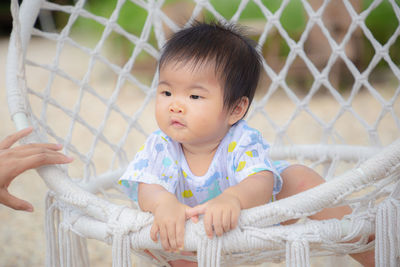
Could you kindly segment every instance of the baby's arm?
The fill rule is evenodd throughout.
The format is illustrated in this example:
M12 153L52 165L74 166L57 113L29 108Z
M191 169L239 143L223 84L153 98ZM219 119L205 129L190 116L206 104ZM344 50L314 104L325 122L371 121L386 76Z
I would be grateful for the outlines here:
M228 188L221 194L231 194L232 196L236 196L239 200L241 205L241 209L246 209L261 205L266 203L271 200L272 196L274 181L273 173L269 171L263 171L249 176L238 184L234 186Z
M221 236L224 232L228 232L236 227L241 209L247 209L267 203L272 197L274 179L272 172L266 171L262 171L248 177L236 185L228 188L224 191L219 196L189 210L186 214L189 217L200 214L205 214L204 219L205 230L207 235L211 238L213 234L213 227L217 236Z
M179 202L175 195L174 195L161 186L156 184L150 184L140 183L138 190L138 201L139 205L142 210L151 212L154 216L154 221L150 233L151 239L155 242L157 242L157 236L159 233L162 246L167 251L174 251L183 248L184 242L185 211L189 207Z

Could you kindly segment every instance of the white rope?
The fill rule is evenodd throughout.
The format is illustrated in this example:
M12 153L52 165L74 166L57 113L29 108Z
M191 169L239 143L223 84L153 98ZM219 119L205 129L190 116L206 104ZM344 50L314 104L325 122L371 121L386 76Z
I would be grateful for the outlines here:
M112 247L113 267L128 267L132 266L131 262L130 251L130 239L129 235L130 230L130 226L122 223L119 219L120 216L125 207L122 206L115 209L112 214L108 223L110 230L112 234Z
M45 223L47 252L46 261L46 266L74 267L85 266L89 266L89 260L86 241L81 234L74 230L72 226L79 217L77 212L67 208L62 208L56 200L53 193L48 193L46 200L46 225ZM60 210L62 210L62 214L60 214Z
M59 266L58 262L59 256L58 246L56 232L56 226L59 222L59 218L58 209L56 209L54 202L54 196L49 192L46 197L46 206L45 221L46 243L46 266L52 266L57 267Z
M243 211L237 229L222 237L208 240L200 226L188 227L184 246L197 251L198 264L205 267L284 260L286 256L288 266L309 266L309 256L358 252L372 249L374 242L367 243L368 237L376 228L376 258L379 266L396 266L398 258L400 219L399 202L400 188L393 185L399 180L400 144L389 146L384 154L375 156L387 142L381 136L382 128L388 118L394 121L391 130L396 128L399 136L400 122L397 104L400 93L398 86L389 98L371 83L371 75L380 62L386 63L396 79L400 76L400 69L390 54L390 49L400 35L400 26L395 30L384 45L379 42L364 21L383 1L376 0L367 8L359 13L349 0L343 0L343 10L352 17L342 40L337 41L329 30L324 17L333 1L324 1L319 7L315 7L305 0L300 1L307 18L305 28L296 41L282 25L282 17L292 1L284 0L274 13L259 0L241 0L232 18L224 18L209 0L196 0L184 28L206 11L219 20L239 22L248 5L257 6L264 17L257 48L260 52L274 34L278 35L291 49L281 69L274 69L269 59L262 59L263 71L271 81L267 92L255 100L249 119L262 118L268 130L273 132L275 138L270 157L281 159L292 159L308 163L313 167L323 166L328 183L307 193L257 208ZM165 0L118 0L108 17L91 13L85 1L81 0L70 6L39 0L23 1L20 9L17 0L12 0L11 7L14 23L7 60L7 84L10 113L14 118L23 115L22 123L16 122L18 128L25 127L30 122L35 128L35 136L29 138L29 142L52 139L64 145L65 153L73 155L82 165L79 183L71 182L66 167L42 168L38 171L52 191L46 198L46 266L89 266L85 238L93 238L112 244L113 267L131 266L130 254L132 249L142 255L143 248L149 248L162 265L180 257L162 251L160 245L149 240L148 230L152 222L151 215L111 203L112 199L105 191L115 186L115 181L126 166L132 148L129 139L147 136L150 130L144 117L153 102L158 72L146 81L134 72L139 66L141 56L145 55L156 61L169 33L178 31L180 27L164 8ZM291 218L304 218L326 207L350 204L354 212L343 221L310 222L286 227L272 225ZM364 70L360 71L346 51L357 31L364 35L376 52ZM331 51L325 66L319 69L304 49L315 28L319 28ZM119 24L119 17L125 5L136 5L148 13L139 34L135 35ZM32 28L40 9L49 12L61 12L68 17L65 27L58 32L48 32ZM291 132L303 115L308 117L322 133L313 141L318 145L299 145ZM96 44L91 47L71 34L80 18L92 21L104 28ZM304 97L297 94L289 84L290 73L299 59L314 80ZM338 124L346 116L351 116L369 140L367 146L350 146ZM31 35L54 43L53 57L47 62L25 56ZM107 43L116 34L132 43L133 47L125 62L120 64L104 52ZM313 110L312 103L323 86L338 106L336 113L327 121ZM331 83L330 76L339 60L355 80L346 97ZM69 46L88 58L87 67L78 77L64 67L63 56ZM368 121L353 105L363 90L381 106L373 122ZM280 122L267 108L280 93L294 106L292 113ZM107 77L114 77L116 81L103 92L94 81L97 65L105 66ZM56 97L59 79L70 81L70 92L77 100L71 105ZM98 124L86 117L84 112L92 108L86 102L94 98L103 109ZM37 69L49 75L39 87L29 75L27 67ZM132 101L139 95L143 100L136 106L130 103L128 109L120 103L126 91L135 92ZM80 135L82 127L90 137L86 149L75 143L76 135ZM52 112L60 112L65 127L62 132L51 124L51 117L59 118ZM354 163L352 170L338 177L336 172L347 162ZM103 146L112 159L105 164L98 152ZM400 21L400 9L394 0L388 2ZM28 98L42 102L38 110L32 110ZM350 196L372 185L373 189L356 197ZM113 120L116 116L123 124L116 127ZM360 237L357 243L341 243ZM117 137L115 128L124 129ZM100 192L103 198L90 194Z
M286 254L286 266L289 267L308 267L310 266L309 257L309 245L307 241L306 240L302 240L300 236L294 240L287 241Z
M378 266L388 267L392 267L399 266L400 262L400 255L399 251L400 245L400 194L398 194L400 191L400 183L399 181L393 195L385 200L379 204L377 211L376 218L376 238L375 261Z
M200 267L219 267L221 262L221 238L215 236L211 239L210 240L207 236L203 236L198 243L197 255L198 265Z

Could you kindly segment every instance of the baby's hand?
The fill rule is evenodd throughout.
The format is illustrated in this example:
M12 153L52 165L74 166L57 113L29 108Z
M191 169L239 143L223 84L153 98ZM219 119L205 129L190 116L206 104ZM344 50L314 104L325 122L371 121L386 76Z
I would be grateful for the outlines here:
M185 214L185 210L189 207L176 200L178 199L169 198L164 201L155 209L154 214L154 221L150 232L150 236L153 241L156 242L158 241L158 233L164 250L173 252L178 250L183 249L184 243L184 239L185 223L186 219Z
M238 198L232 195L223 193L217 197L203 204L188 209L186 213L186 217L195 217L201 214L205 214L204 219L205 232L210 239L213 237L213 230L217 236L221 236L224 233L234 229L237 225L238 220L241 209L240 202Z

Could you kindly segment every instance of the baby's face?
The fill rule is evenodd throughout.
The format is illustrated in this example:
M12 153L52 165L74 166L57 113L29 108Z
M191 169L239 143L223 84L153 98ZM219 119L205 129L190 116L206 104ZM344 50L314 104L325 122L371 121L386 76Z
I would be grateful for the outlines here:
M223 100L223 89L216 75L213 64L203 64L194 68L191 62L187 63L175 62L168 62L160 69L159 84L157 89L156 106L156 118L158 125L163 132L176 141L182 143L182 145L203 145L216 143L220 142L227 132L231 124L230 119L230 112L224 107Z

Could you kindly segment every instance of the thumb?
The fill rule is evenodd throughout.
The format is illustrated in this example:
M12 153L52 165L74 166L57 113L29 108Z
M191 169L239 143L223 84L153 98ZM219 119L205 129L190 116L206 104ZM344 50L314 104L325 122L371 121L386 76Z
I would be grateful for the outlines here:
M6 190L2 190L2 192L0 192L0 203L1 203L13 209L17 210L21 210L29 212L33 212L33 206L28 202L24 200L18 198L12 195Z
M185 213L187 218L194 217L192 216L197 216L201 214L204 214L206 210L206 206L205 204L201 204L191 208L186 209L186 211Z

